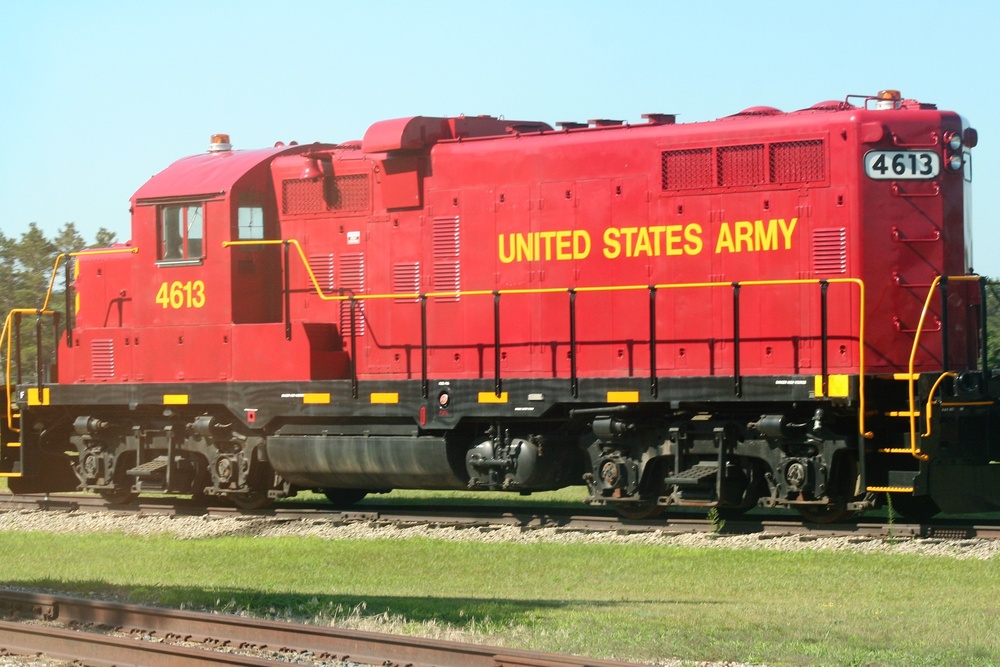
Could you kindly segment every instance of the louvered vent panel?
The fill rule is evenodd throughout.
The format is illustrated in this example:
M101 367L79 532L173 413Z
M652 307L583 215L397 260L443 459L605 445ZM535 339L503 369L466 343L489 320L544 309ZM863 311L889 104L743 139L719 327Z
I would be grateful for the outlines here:
M847 269L847 259L846 228L829 228L827 229L814 229L813 234L813 269L815 274L845 274Z
M764 154L764 144L735 146L722 147L718 149L717 157L718 167L718 185L725 187L757 185L765 183Z
M328 294L333 292L336 287L335 276L335 263L333 254L325 255L313 255L308 258L309 265L322 292ZM313 292L314 288L308 275L304 278L307 282L306 289Z
M434 257L433 280L433 292L456 292L460 291L459 235L459 218L455 217L448 218L435 218L433 229ZM439 297L438 301L456 301L460 298L457 296Z
M370 210L370 180L368 174L350 174L331 178L313 179L290 179L282 182L282 212L287 215L310 214L329 212L364 212Z
M714 187L715 183L711 148L665 151L661 155L662 183L662 190L676 190Z
M91 341L91 373L94 378L107 379L114 378L115 374L115 363L114 344L112 339L96 339Z
M393 291L397 294L417 294L420 290L420 265L417 261L410 263L397 263L393 268ZM395 299L396 303L410 303L419 301L418 297L404 298Z
M823 140L789 142L770 144L770 179L772 183L790 183L820 181L825 180L825 149Z
M363 295L365 288L365 266L364 255L360 253L353 253L340 255L339 286L348 294ZM351 300L346 300L341 303L340 322L341 332L344 337L350 336L351 330ZM355 304L354 332L356 336L363 336L365 331L364 307L365 301L356 299Z

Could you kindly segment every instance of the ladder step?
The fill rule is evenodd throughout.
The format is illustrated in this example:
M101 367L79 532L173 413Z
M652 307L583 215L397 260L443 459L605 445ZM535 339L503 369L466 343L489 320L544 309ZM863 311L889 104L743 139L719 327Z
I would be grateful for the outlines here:
M918 417L922 416L920 412L901 411L892 411L885 414L890 417L902 417L906 418L911 417Z
M869 486L865 489L869 492L882 493L880 492L892 493L896 492L903 493L912 493L915 489L911 487L877 486Z
M703 484L707 480L713 480L717 476L718 468L717 466L698 465L665 478L664 482L668 485L689 486L695 486Z
M158 457L150 461L140 465L127 471L126 475L132 475L138 477L149 477L159 475L165 471L168 465L168 461L166 457Z

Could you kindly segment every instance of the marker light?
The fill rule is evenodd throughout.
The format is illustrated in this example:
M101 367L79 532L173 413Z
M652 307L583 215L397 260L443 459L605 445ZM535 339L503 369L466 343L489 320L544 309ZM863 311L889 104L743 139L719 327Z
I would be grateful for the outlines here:
M948 166L950 170L954 171L958 171L962 169L963 163L963 159L961 155L952 155L948 160Z
M230 151L232 148L230 141L230 136L227 134L212 134L210 141L209 152L223 152Z
M951 150L955 151L959 150L962 146L962 137L957 133L947 133L945 136L945 141L948 146Z
M901 95L899 90L881 90L876 96L877 101L875 107L878 110L898 109L900 107Z

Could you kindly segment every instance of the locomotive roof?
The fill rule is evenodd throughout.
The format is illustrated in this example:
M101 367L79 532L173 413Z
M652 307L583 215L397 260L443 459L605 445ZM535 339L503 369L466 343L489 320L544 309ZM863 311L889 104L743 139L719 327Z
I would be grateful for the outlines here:
M158 200L182 197L196 197L200 195L224 193L230 191L241 178L256 167L280 155L306 152L318 148L327 149L333 146L320 144L302 145L291 144L287 146L283 145L262 149L210 152L179 159L151 178L134 193L132 201L136 203L146 200Z

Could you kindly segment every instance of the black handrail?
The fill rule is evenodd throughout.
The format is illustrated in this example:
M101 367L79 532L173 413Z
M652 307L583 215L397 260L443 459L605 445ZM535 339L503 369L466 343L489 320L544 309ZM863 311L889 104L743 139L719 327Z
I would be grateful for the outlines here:
M657 292L656 287L651 285L649 288L649 322L650 344L650 391L653 398L658 397L658 384L657 369L656 346L657 342L656 335L656 296Z
M948 276L942 276L939 285L941 296L941 313L942 367L942 371L948 371L949 367L949 351L948 322L948 291L947 287L948 281Z

